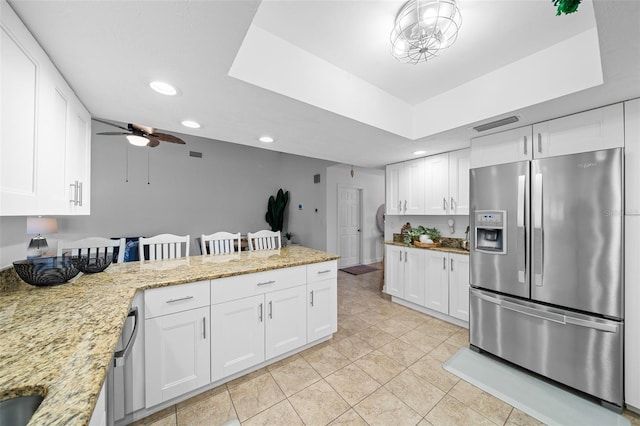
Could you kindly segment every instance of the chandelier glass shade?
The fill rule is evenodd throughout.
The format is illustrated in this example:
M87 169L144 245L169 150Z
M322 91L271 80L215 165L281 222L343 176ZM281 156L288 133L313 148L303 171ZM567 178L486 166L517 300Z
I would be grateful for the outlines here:
M458 32L462 23L462 18L455 0L408 0L397 13L394 26L390 36L393 56L401 62L416 64L439 55L456 41Z

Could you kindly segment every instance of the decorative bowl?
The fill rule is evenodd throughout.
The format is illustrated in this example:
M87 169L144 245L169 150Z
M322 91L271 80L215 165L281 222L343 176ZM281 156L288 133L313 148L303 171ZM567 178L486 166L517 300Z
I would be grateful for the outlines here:
M63 283L75 277L80 271L74 266L69 257L61 256L59 257L47 257L30 259L13 262L14 268L21 279L29 284L36 286L50 286Z
M75 267L84 273L96 273L104 271L112 262L113 258L113 254L109 254L105 255L102 254L97 257L93 256L89 257L85 255L77 256L72 256L71 261Z

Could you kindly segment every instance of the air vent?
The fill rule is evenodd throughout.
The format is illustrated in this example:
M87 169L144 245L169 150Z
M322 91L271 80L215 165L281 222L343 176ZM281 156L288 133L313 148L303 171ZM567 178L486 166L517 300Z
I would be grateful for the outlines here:
M202 153L200 152L193 151L189 151L189 156L192 157L198 158L202 158Z
M511 116L492 122L473 127L477 132L481 132L513 123L518 122L519 118L516 116Z

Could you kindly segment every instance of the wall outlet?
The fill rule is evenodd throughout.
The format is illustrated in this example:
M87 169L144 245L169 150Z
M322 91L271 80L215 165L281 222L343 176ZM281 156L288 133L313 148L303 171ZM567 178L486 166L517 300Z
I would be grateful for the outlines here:
M298 205L298 210L303 210L303 205L304 204L300 203Z

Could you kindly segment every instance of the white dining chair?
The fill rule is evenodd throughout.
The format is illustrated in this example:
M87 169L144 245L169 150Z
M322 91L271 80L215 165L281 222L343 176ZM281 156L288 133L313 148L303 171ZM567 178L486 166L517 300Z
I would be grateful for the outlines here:
M57 254L59 256L66 254L73 256L85 255L89 257L95 257L112 255L116 246L118 249L117 262L121 264L124 260L126 242L125 238L116 239L112 239L100 237L89 237L80 240L70 241L62 240L58 241Z
M203 255L208 254L214 255L235 253L241 251L241 233L232 233L221 231L208 235L202 234L200 241L201 245L201 250Z
M173 259L183 257L182 244L185 244L184 257L189 257L190 241L190 235L181 236L170 234L161 234L156 236L147 238L143 237L139 237L139 257L140 261L145 260L145 247L148 247L148 260Z
M258 250L272 250L281 248L281 236L280 232L274 231L265 230L261 230L254 233L249 233L247 234L249 250L251 251Z

